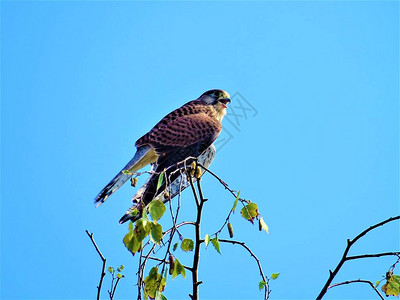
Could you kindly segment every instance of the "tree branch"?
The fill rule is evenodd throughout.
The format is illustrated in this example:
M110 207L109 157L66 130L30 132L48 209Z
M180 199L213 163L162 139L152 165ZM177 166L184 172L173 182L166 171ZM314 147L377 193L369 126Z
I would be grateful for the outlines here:
M121 278L125 277L122 275L122 277L118 277L114 287L111 295L111 299L113 299L117 286Z
M317 300L320 300L326 293L333 280L339 271L342 266L345 262L345 261L349 260L348 253L353 244L358 240L365 235L370 231L376 228L384 225L395 220L396 220L400 219L400 215L393 217L389 218L366 229L359 234L353 239L352 240L348 239L347 241L347 245L341 259L336 267L333 272L330 269L330 275L327 281L321 291L317 297ZM366 256L369 257L379 257L377 256ZM360 258L366 257L365 256L365 255L361 257ZM351 258L351 255L350 257L351 259L355 259L356 258Z
M387 252L385 253L367 254L362 255L350 256L346 257L346 261L350 260L366 258L373 258L385 256L396 256L400 255L400 252Z
M265 300L269 298L270 291L269 288L269 280L265 275L262 269L261 263L257 256L253 253L251 249L243 242L238 241L234 240L219 239L218 238L219 242L221 242L240 245L245 248L256 261L259 269L260 275L262 278L265 283L266 281L264 300L265 298Z
M202 282L198 278L198 274L201 243L205 241L201 239L201 222L204 203L208 200L204 197L201 185L201 168L208 172L213 176L236 198L235 202L240 201L243 207L251 201L239 198L239 192L230 189L227 183L226 183L215 174L197 162L196 158L192 158L191 169L189 169L185 159L183 166L172 172L181 172L181 176L184 176L183 171L187 176L187 181L190 185L192 190L197 209L196 214L196 221L187 221L178 223L178 215L180 204L181 193L179 191L178 206L175 211L167 194L164 202L169 201L169 209L172 220L172 227L162 233L161 244L156 250L156 243L151 244L151 238L143 244L140 250L139 264L137 273L138 277L138 300L140 300L143 293L142 288L145 289L144 278L144 274L147 262L151 259L158 268L162 265L161 272L162 277L169 262L167 258L170 253L173 238L177 232L180 236L181 240L183 238L179 232L178 228L185 225L193 225L195 230L195 236L193 258L193 266L182 266L192 273L192 278L193 292L189 295L192 300L199 300L199 286ZM259 260L250 249L244 243L238 242L234 242L243 246L252 256L257 262L264 285L265 293L265 299L268 299L270 293L269 286L269 279L264 274ZM229 218L233 212L231 208L229 213L221 229L229 222ZM157 254L158 250L162 249L167 248L165 253L161 256ZM166 188L168 193L168 185L171 183L167 181L170 177L166 179ZM154 286L155 291L159 291L160 286ZM182 190L183 180L179 189ZM197 188L194 186L197 178ZM196 169L193 171L194 161ZM168 240L165 240L167 235L169 235ZM146 297L147 292L144 292ZM231 243L233 241L226 241ZM184 188L188 185L185 184Z
M165 260L167 259L162 259L155 257L150 256L149 258L148 256L148 259L156 261L163 263L169 264L169 261ZM194 270L192 268L192 267L187 266L183 265L182 265L184 268L190 271Z
M378 295L379 295L380 299L384 300L384 298L381 294L376 288L372 282L367 280L357 279L358 280L354 280L342 282L335 284L332 285L327 288L329 289L337 286L344 285L345 285L353 283L366 283L370 285Z
M199 163L196 164L205 170L205 171L209 173L219 181L224 187L227 190L236 198L238 196L236 192L230 188L229 187L227 183L225 182L218 176L213 172L211 171L207 168L201 164ZM239 198L240 201L243 202L249 203L250 201L245 199Z
M138 279L138 284L137 282L138 290L138 295L137 300L141 300L141 296L142 280L143 280L141 271L142 261L143 247L140 251L139 259L138 264L138 273L137 271Z
M92 243L94 246L102 261L102 270L100 279L99 284L97 287L97 300L101 299L100 298L101 289L103 281L104 278L106 274L105 271L106 264L106 260L99 249L93 237L93 233L89 233L88 229L87 231L86 229L86 234L88 235L92 242Z
M192 275L192 280L193 292L190 296L192 300L199 300L199 291L198 286L202 283L198 279L198 268L200 256L201 234L200 228L201 222L202 212L203 206L206 200L203 195L200 182L201 178L198 178L197 181L198 192L199 196L198 196L193 183L192 177L188 174L190 184L193 192L197 207L197 213L195 225L195 245L193 262L192 271L191 269Z

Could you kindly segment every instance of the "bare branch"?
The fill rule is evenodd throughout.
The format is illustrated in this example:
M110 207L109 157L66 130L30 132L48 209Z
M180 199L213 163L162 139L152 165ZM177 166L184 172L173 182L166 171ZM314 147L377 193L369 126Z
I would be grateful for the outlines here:
M220 243L221 242L233 244L235 245L236 244L241 246L245 248L255 260L257 263L259 270L261 278L262 276L263 281L267 283L265 287L265 293L264 298L265 300L269 298L270 291L269 288L269 280L265 275L262 269L261 263L257 256L253 253L251 249L243 242L238 241L234 240L218 239Z
M160 262L167 264L170 264L168 263L170 262L165 259L158 259L160 258L150 256L148 259ZM190 271L194 270L192 268L188 266L182 265L184 268Z
M196 202L197 208L199 208L200 204L199 198L195 189L191 175L189 173L188 177L192 191Z
M176 223L176 228L178 228L185 225L194 225L194 226L196 225L195 222L189 221L185 221L181 222L177 224ZM163 237L174 229L172 226L171 228L170 228L164 232L164 236Z
M230 188L229 187L227 183L225 182L218 176L213 172L211 171L207 168L201 164L199 163L196 164L199 166L209 173L219 181L224 187L226 189L236 198L238 196L236 191L235 191ZM238 199L242 202L250 203L249 202L251 201L241 198Z
M389 271L393 272L396 266L400 261L400 254L396 254L397 258L396 262L389 268Z
M370 285L378 295L380 298L380 299L384 300L384 298L371 281L359 279L355 280L353 280L342 282L335 284L332 285L327 288L329 289L337 286L350 284L353 283L365 283Z
M201 236L200 228L203 206L206 201L203 196L200 182L202 178L198 178L197 183L199 196L198 196L194 186L193 181L189 174L189 180L197 206L197 213L195 225L195 243L193 263L192 270L191 269L192 275L192 280L193 292L190 296L192 300L199 300L199 291L198 287L202 282L198 280L198 268L200 256Z
M113 299L113 297L114 297L117 286L121 278L125 277L122 275L122 277L117 277L117 280L114 287L111 295L111 299Z
M101 277L100 278L99 284L97 287L97 300L101 299L100 298L101 289L103 281L104 278L106 274L105 272L106 264L106 260L99 249L93 237L93 233L89 233L88 229L87 231L86 229L86 234L88 235L101 259L103 264L102 265Z
M143 247L140 251L138 266L139 266L138 269L137 276L138 274L138 284L137 282L138 290L138 295L137 300L141 300L141 290L143 278L142 278L143 276L141 272L143 270L141 269L142 263L142 257Z
M396 256L400 255L400 252L387 252L385 253L367 254L362 255L350 256L346 257L346 261L350 260L366 258L373 258L385 256Z
M366 229L359 234L353 239L352 240L348 239L347 241L347 245L341 259L336 267L333 272L330 269L330 274L328 279L321 291L317 297L317 300L320 300L326 293L333 280L339 271L342 266L345 262L345 261L349 260L348 253L353 244L358 240L365 235L370 231L374 229L384 225L395 220L396 220L400 219L400 215L393 217L389 218ZM367 256L370 257L380 257L378 256ZM362 258L364 257L360 257L358 258Z

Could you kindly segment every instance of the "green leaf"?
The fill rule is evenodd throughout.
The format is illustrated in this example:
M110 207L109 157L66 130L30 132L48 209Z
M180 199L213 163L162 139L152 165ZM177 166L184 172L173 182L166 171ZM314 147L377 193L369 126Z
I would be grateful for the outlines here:
M165 278L165 281L167 281L167 277L168 273L169 269L168 271L168 266L166 266L165 269L163 277Z
M138 215L139 212L137 208L133 209L133 210L129 212L130 216L134 217Z
M148 208L153 220L155 221L160 219L162 217L166 210L166 208L164 204L161 200L153 200L155 201L151 201Z
M260 281L259 284L259 290L261 290L265 288L267 284L268 283L264 281Z
M378 287L381 281L382 280L378 280L378 282L377 280L374 286L376 289Z
M269 229L267 225L261 216L259 219L259 227L267 233L269 233Z
M153 277L152 278L157 276L158 272L158 267L153 267L150 271L149 273L149 277Z
M280 273L272 273L271 275L271 279L275 280L279 277Z
M212 239L211 238L211 242L214 247L215 248L217 252L221 254L220 249L220 245L219 241L217 237L216 237Z
M133 223L130 221L128 225L128 228L130 232L133 231Z
M186 252L191 251L194 249L194 241L191 239L184 239L181 244L181 249Z
M152 243L160 244L163 234L162 227L161 225L156 223L152 223L150 234L150 239L154 242Z
M139 242L143 241L143 240L146 236L150 234L152 226L152 222L151 222L148 220L142 218L138 220L137 220L135 224L136 225L134 230L133 231L134 234L138 241Z
M158 273L158 267L153 267L150 272L148 276L145 278L144 283L144 288L145 294L147 294L150 298L155 299L156 297L156 293L157 291L162 292L164 289L166 284L165 282L165 278L163 278L161 274Z
M113 271L113 267L109 266L111 267L108 267L107 271L108 269L108 272L113 273L114 269Z
M241 212L242 217L251 222L252 224L254 219L258 214L258 208L257 204L251 202L242 208L240 212Z
M173 246L173 250L174 252L177 248L179 244L178 242L174 244Z
M124 245L127 247L130 252L134 254L139 250L140 250L142 243L138 241L133 231L129 231L125 236L123 240Z
M175 260L174 265L174 269L172 273L172 277L174 278L180 274L185 278L186 278L185 268L183 266L176 257Z
M386 283L382 286L382 290L386 295L387 296L394 296L398 297L400 294L400 275L394 275L390 272L388 272L387 277L388 278Z
M207 234L206 234L204 239L206 247L207 247L210 241L210 236Z
M158 180L156 190L158 190L161 186L163 182L164 178L164 172L162 172L159 177Z
M119 273L117 273L117 278L120 279L122 278L122 275Z
M135 224L135 228L133 230L133 225L131 221L129 224L129 231L125 236L123 240L124 245L128 248L128 250L134 254L139 250L141 249L142 244L142 240L150 233L151 229L151 222L147 220L143 219L139 219Z
M132 175L133 173L128 170L122 170L122 173L126 175Z
M234 204L232 208L233 213L234 212L237 206L240 194L240 192L239 190L236 198L234 202Z

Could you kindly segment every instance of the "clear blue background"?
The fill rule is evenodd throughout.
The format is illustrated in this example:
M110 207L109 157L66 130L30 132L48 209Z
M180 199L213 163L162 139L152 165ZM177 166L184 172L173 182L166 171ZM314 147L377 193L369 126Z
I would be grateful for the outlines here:
M128 226L118 226L118 220L128 207L134 190L125 186L96 210L92 200L99 191L134 154L134 142L167 113L211 88L222 88L233 94L238 92L258 111L240 119L239 131L226 119L223 126L234 136L217 154L211 169L245 197L256 201L270 229L270 234L263 233L236 214L232 220L237 240L245 240L261 260L266 273L281 272L279 279L271 283L272 299L315 299L327 278L329 268L335 267L343 252L347 238L351 238L370 225L399 213L399 2L393 1L221 2L1 2L1 299L94 299L102 264L84 231L91 230L109 265L124 264L126 278L121 281L116 298L136 298L135 277L137 258L130 255L121 242ZM200 273L202 299L263 299L258 288L259 276L256 264L244 249L222 244L222 257L211 248L202 251ZM211 176L205 176L203 187L208 199L202 233L213 233L222 223L233 202L232 198ZM352 254L399 250L399 223L392 223L371 233L355 245ZM360 278L376 281L387 271L394 258L380 258L346 263L335 282ZM336 288L328 292L326 299L372 299L377 297L369 287L361 284ZM165 295L170 299L188 299L191 280L169 279ZM184 191L182 221L193 217L194 203L190 191ZM185 263L190 263L191 255L178 250L177 255ZM230 112L242 113L236 107L234 98Z

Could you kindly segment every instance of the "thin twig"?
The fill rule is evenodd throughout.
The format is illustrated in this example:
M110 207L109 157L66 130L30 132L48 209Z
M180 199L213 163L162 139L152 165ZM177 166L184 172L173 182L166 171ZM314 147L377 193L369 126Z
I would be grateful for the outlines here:
M155 257L150 256L149 258L148 256L148 259L156 261L163 263L169 264L169 261L165 260L167 259L162 259ZM192 268L188 266L182 265L184 268L190 271L192 271Z
M194 225L195 227L195 222L189 221L184 221L179 223L175 226L178 228L185 225ZM170 228L164 232L164 236L173 230L172 226L171 228Z
M353 280L342 282L335 284L332 285L327 288L329 289L337 286L344 285L354 283L365 283L370 285L378 295L380 298L380 299L384 300L384 298L371 281L359 279L355 280Z
M396 254L397 258L396 262L389 268L389 271L393 272L396 266L400 261L400 254Z
M226 189L236 198L237 196L236 191L235 191L230 188L229 187L227 183L225 182L218 176L213 172L211 171L207 168L201 164L199 163L196 164L199 166L209 173L219 181L224 187ZM241 199L242 202L242 200L248 202L250 202L249 201L245 199Z
M122 275L122 277L117 277L117 280L114 287L112 292L112 296L111 299L113 299L117 286L121 278L125 276Z
M243 242L238 241L234 240L218 239L219 242L234 244L235 245L236 244L241 246L245 248L255 260L258 266L260 274L260 275L265 283L266 281L264 298L266 300L269 298L270 291L269 288L269 280L265 275L262 269L261 263L257 256L253 253L251 249Z
M244 199L239 197L239 192L237 192L229 188L228 184L224 181L217 175L201 164L200 163L196 163L207 172L209 173L219 181L224 187L226 189L236 198L244 205L250 203L250 200ZM232 213L233 213L233 209L231 209L228 214L223 224L218 231L213 234L213 235L217 236L223 229L229 221L229 219Z
M176 211L176 215L175 217L173 211L172 207L172 203L171 199L168 200L169 204L170 212L172 220L174 230L178 233L179 237L181 237L182 236L178 229L176 225L176 221L177 221L180 208L180 202L181 192L180 190L179 193L178 198L178 205ZM180 186L179 190L181 189L181 185ZM179 183L182 184L182 180L181 179L181 183ZM183 178L183 175L180 176Z
M176 228L177 228L175 223L174 226L171 231L168 243L168 245L163 261L162 260L163 265L161 273L163 276L166 264L166 259L168 255L169 253L170 255L170 249L175 232L178 232ZM157 290L159 289L159 285L158 287ZM161 284L161 280L160 283L160 285Z
M231 208L224 222L220 228L220 229L216 231L213 235L218 236L222 231L229 221L230 219L231 214L234 212L233 208ZM244 207L245 205L242 203L248 201L246 200L240 200ZM239 193L238 194L239 196Z
M109 295L110 299L111 300L113 300L113 292L112 294L114 282L115 279L114 274L115 273L113 270L112 275L112 277L110 290L108 290Z
M366 229L359 234L352 240L348 239L347 241L347 245L341 259L338 264L334 270L334 271L329 270L330 275L327 281L321 291L317 297L317 300L320 300L326 293L333 280L337 274L344 263L348 260L348 256L347 256L350 249L355 242L365 235L370 231L376 228L384 225L395 220L396 220L400 219L400 215L393 217L389 218Z
M141 296L142 278L141 268L142 262L142 257L143 247L140 251L138 266L139 266L138 269L137 276L138 274L138 284L137 282L138 290L138 295L137 300L141 300Z
M366 258L373 258L385 256L396 256L400 255L400 252L387 252L385 253L367 254L362 255L350 256L346 257L346 261L350 260Z
M104 278L106 274L105 272L106 264L106 260L99 249L93 237L93 233L89 233L88 229L87 231L86 229L86 234L88 235L92 242L92 243L94 246L102 261L102 270L100 279L99 284L97 287L97 300L101 299L100 298L101 289L103 281Z
M197 208L199 208L200 204L200 201L194 186L192 178L190 174L188 174L188 177L192 191L195 199Z

